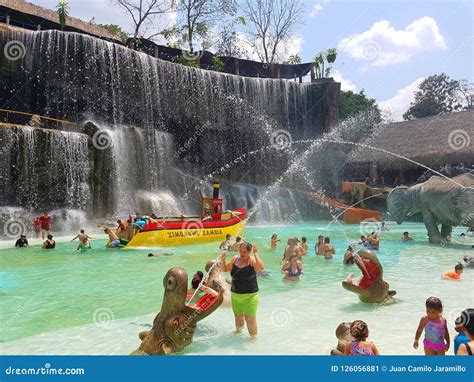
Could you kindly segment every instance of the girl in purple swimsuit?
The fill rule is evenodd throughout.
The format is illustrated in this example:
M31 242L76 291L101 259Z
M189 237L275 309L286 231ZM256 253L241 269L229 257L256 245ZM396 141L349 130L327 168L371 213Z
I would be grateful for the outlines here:
M423 342L425 355L445 355L445 352L449 349L450 343L450 339L446 319L442 316L443 308L441 300L436 297L431 297L426 300L426 315L422 317L415 335L415 340L413 346L416 350L418 347L418 341L424 329L425 333L425 337Z
M365 321L357 320L351 323L350 329L350 333L352 337L351 341L347 342L344 351L344 355L359 356L366 356L379 355L377 347L373 343L365 341L369 334L368 327Z

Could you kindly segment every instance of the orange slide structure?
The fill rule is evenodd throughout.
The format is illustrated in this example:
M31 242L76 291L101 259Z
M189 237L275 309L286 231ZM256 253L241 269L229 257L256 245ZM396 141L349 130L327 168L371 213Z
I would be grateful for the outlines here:
M350 224L358 224L363 221L367 219L375 220L380 221L381 216L379 211L357 208L352 207L338 200L333 199L329 198L322 194L314 192L308 192L298 191L321 201L333 207L337 208L344 209L344 222Z

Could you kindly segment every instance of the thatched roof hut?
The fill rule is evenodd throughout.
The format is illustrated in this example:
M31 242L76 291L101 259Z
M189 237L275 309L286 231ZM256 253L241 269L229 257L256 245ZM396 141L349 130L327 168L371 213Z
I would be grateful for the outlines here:
M461 163L470 165L474 164L474 110L465 111L384 125L374 131L373 135L366 139L362 139L359 143L373 147L374 149L355 147L349 155L349 165L358 167L370 165L376 165L379 171L391 171L395 170L410 171L420 167L415 161L432 168L447 165L453 165Z
M57 12L30 3L23 0L0 0L0 22L7 22L7 16L11 25L28 29L37 29L39 25L41 29L60 29ZM67 17L65 31L70 31L79 32L116 42L120 42L120 36L119 36L100 26L95 24L83 21L73 17Z

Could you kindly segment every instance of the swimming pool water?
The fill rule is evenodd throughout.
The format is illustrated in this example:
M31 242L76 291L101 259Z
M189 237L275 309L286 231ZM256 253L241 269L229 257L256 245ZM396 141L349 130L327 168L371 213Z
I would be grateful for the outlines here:
M452 337L454 320L463 309L474 306L474 270L466 269L460 282L441 279L441 273L450 269L466 255L473 255L473 238L458 239L444 247L427 244L425 226L416 223L388 224L390 231L381 233L381 249L377 253L384 268L384 278L397 293L395 304L383 306L360 303L356 295L343 289L340 282L352 271L359 277L358 267L342 265L342 257L348 245L360 237L359 225L343 225L316 222L289 226L247 226L244 239L257 243L270 277L258 279L261 292L258 315L259 339L253 343L247 335L233 336L233 317L231 309L222 307L199 324L193 343L183 354L327 354L337 342L334 332L339 322L363 319L369 324L370 340L376 343L382 354L422 354L422 350L415 351L411 346L419 320L424 312L424 300L431 295L438 296L443 301ZM128 354L139 345L138 332L149 327L160 308L163 294L162 279L170 267L185 267L191 275L198 270L203 270L207 261L218 256L217 243L171 248L166 248L173 256L147 258L148 249L124 250L108 250L103 248L104 240L93 240L93 250L81 253L74 252L78 242L59 242L55 251L45 251L37 247L17 249L7 247L12 243L3 243L0 250L1 278L1 353L6 354ZM275 231L284 242L288 236L307 236L310 248L309 254L304 260L305 273L297 284L283 281L278 262L284 247L281 242L276 253L269 249L269 238ZM337 253L330 262L314 255L315 238L320 234L330 236ZM404 230L409 230L415 242L399 242Z

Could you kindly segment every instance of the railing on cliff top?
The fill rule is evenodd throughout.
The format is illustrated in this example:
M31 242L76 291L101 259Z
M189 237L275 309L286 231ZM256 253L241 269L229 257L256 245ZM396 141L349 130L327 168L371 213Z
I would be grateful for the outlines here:
M75 127L75 123L70 121L53 118L30 113L23 112L6 109L0 109L0 122L8 124L30 125L34 125L36 127L53 128L60 129L67 126Z

